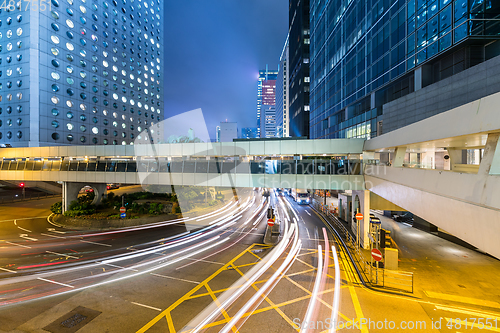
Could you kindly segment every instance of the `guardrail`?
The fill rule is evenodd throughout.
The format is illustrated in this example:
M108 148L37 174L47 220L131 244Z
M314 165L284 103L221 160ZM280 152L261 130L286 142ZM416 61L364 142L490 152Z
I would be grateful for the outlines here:
M326 218L331 221L345 242L353 256L355 263L372 285L382 287L400 290L403 291L413 293L414 289L414 280L412 272L397 271L379 268L377 273L376 270L370 268L370 264L366 259L357 245L355 237L349 233L347 229L339 219L330 211L328 206L323 205L315 200L313 200L313 207L318 211ZM381 277L379 280L377 274Z

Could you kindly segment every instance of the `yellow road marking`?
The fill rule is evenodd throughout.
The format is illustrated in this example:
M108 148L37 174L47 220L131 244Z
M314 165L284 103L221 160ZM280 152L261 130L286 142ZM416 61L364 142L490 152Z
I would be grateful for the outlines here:
M197 286L180 298L169 307L161 313L154 318L140 329L136 333L143 333L145 332L160 320L163 318L180 304L186 300L202 287L204 287L206 283L214 278L223 271L227 269L227 267L231 265L238 259L248 252L249 253L253 253L249 251L256 245L253 244L239 254L226 264L220 268Z
M217 298L208 284L205 284L206 289L207 287L208 292L212 298L214 302L217 306L219 310L227 321L231 320L229 316L223 307L221 305ZM237 332L237 330L233 325L232 330L233 332Z
M167 320L168 325L170 333L176 333L175 329L171 315L171 314L169 311L165 316Z
M299 329L297 328L296 328L292 320L280 309L266 296L265 298L264 296L265 301L286 321L293 327L297 330ZM244 274L237 268L234 269L246 279L248 280ZM257 292L260 290L256 285L256 283L253 283L252 286ZM281 276L280 279L281 281Z

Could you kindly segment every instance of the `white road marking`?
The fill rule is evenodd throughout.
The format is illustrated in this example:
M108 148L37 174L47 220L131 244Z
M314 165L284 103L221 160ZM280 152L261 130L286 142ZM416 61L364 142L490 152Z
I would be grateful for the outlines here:
M133 304L147 308L155 310L160 312L163 310L158 308L157 308L142 304L134 302L130 302Z
M66 232L58 231L53 228L47 228L48 231L51 232L63 234L67 233Z
M209 263L221 265L226 265L223 263L216 262L212 261L209 261L201 259L197 259L187 258L186 259L194 261L199 261Z
M48 234L42 233L41 234L41 235L55 238L66 239L66 237L62 237Z
M18 272L14 271L4 268L0 267L0 271L1 270L12 273L16 273Z
M124 267L120 266L107 263L100 262L96 262L96 263L105 265L121 269L130 270L137 272L138 272L138 270L126 267Z
M22 244L13 243L6 241L4 242L12 245L21 246L19 247L31 248L30 246L20 245Z
M42 278L37 278L37 279L47 282L56 284L72 288L73 288L75 287L67 284L66 284L58 282L55 281Z
M311 216L311 212L310 214L308 210L305 210L306 213L310 216Z
M403 224L409 227L414 227L412 225L404 222L401 224Z
M33 241L37 241L39 239L31 238L30 236L29 238L27 234L20 234L19 237L21 237L21 238Z
M35 219L40 218L44 218L47 216L40 216L38 217L22 218L14 219L0 220L0 223L5 222L7 222L19 220L24 220Z
M82 242L93 244L98 245L110 247L111 247L113 246L108 244L98 243L89 241L79 240Z
M26 232L32 233L30 232L33 232L29 230L21 227L19 226L17 226L18 228Z
M71 258L80 259L80 257L73 256L65 254L58 253L50 251L46 251L46 253L54 254L57 255Z
M178 278L168 276L164 275L162 275L154 273L149 273L152 275L160 277L172 279L186 282L197 284L201 283L199 282Z

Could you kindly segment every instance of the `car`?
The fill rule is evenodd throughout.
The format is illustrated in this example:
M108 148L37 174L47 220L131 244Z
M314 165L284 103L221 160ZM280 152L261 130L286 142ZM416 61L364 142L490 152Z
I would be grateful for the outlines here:
M116 189L120 188L119 187L119 184L107 184L107 190Z
M409 212L405 212L405 213L398 215L394 215L392 218L397 222L409 222L413 221L413 214Z

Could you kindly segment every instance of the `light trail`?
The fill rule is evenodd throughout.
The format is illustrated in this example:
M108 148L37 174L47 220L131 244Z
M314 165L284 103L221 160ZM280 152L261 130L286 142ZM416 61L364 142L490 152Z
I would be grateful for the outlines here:
M333 244L331 248L333 254L335 269L335 279L334 294L333 307L331 316L332 324L329 330L330 333L334 332L338 326L338 321L339 306L341 289L340 288L340 269L337 252L335 247Z
M314 312L315 307L322 276L323 265L322 254L322 249L321 245L318 245L318 265L316 277L313 289L308 307L306 314L302 323L303 323L304 328L300 331L304 333L307 332L308 327Z

